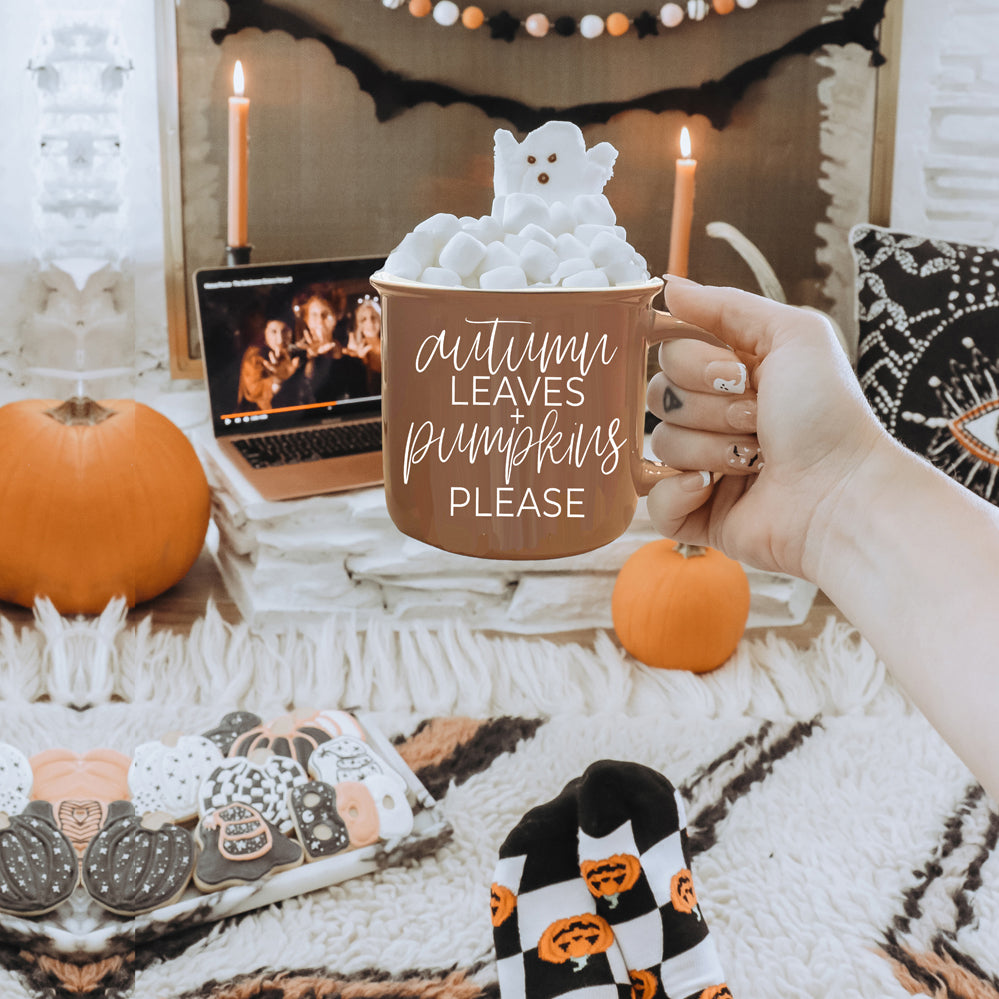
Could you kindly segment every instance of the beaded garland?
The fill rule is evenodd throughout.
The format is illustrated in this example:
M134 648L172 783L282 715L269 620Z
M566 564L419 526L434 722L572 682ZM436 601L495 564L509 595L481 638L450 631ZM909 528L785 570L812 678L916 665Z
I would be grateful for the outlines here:
M685 0L684 4L671 0L662 5L656 17L646 9L633 19L618 10L604 17L597 14L587 14L578 19L571 16L550 17L542 12L531 13L522 22L505 10L487 18L482 9L474 4L462 8L453 0L381 0L384 6L393 10L405 7L414 18L430 17L440 26L450 27L460 23L469 30L476 30L487 23L492 38L512 42L521 28L531 37L542 38L552 33L561 37L570 37L578 33L587 39L595 39L605 33L613 37L623 37L634 25L639 38L658 35L659 24L668 29L677 28L684 20L701 21L711 12L723 15L731 13L735 8L749 9L757 5L758 0Z

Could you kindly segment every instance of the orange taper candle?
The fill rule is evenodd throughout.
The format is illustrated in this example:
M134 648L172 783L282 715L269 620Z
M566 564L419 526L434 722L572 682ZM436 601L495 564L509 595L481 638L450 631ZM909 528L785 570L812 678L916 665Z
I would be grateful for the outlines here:
M675 182L668 265L668 272L679 277L686 277L688 272L688 263L695 185L696 160L691 158L691 143L688 129L683 127L681 133L681 158L676 161Z
M248 127L249 101L244 95L244 77L241 62L236 60L233 76L233 93L228 102L228 193L227 242L230 247L242 247L248 245L247 211L248 207Z

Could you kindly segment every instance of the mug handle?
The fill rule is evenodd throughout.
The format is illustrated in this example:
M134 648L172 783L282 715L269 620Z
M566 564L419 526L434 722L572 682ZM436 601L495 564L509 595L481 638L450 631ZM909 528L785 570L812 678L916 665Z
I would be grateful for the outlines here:
M645 350L642 356L647 356L648 348L667 340L676 339L696 339L717 346L728 346L719 339L701 328L674 317L666 312L653 309L653 321L651 329L645 339ZM679 473L665 464L644 457L643 452L644 433L635 444L634 452L633 471L636 489L639 496L646 496L655 484L664 478Z

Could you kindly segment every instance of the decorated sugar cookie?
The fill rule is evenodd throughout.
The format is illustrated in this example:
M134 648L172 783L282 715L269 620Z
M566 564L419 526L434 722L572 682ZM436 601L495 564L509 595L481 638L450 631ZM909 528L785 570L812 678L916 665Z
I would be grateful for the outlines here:
M33 776L30 761L18 748L6 743L0 743L0 811L13 815L19 814L27 807L33 782Z
M203 782L199 790L199 815L203 819L217 809L236 802L247 804L258 810L267 821L276 824L283 834L291 832L293 825L287 802L289 792L294 786L308 782L308 776L300 764L288 757L270 756L259 762L242 756L224 760Z
M337 736L347 734L363 740L364 732L354 716L347 712L336 710L324 710L282 715L272 720L253 727L236 738L228 752L229 756L250 755L256 750L267 749L276 754L293 758L304 766L317 746Z
M65 799L52 805L57 826L72 844L78 856L82 859L90 843L99 832L105 822L107 814L107 804L93 799Z
M335 786L344 781L363 781L370 776L383 775L405 791L405 780L395 771L366 743L356 737L345 735L334 738L318 747L309 759L309 771L312 776Z
M79 873L77 858L71 842L57 829L50 804L43 802L30 802L22 813L12 816L0 810L0 912L25 916L41 915L54 909L68 899L78 883Z
M194 874L195 885L205 893L233 885L249 883L270 874L297 866L303 862L303 849L299 843L285 835L256 808L243 802L235 802L210 811L198 825L196 836L200 848Z
M195 853L193 837L189 831L174 824L166 813L148 813L140 818L129 801L117 801L109 804L107 822L86 850L82 866L83 883L88 893L98 904L112 912L128 916L139 915L170 904L180 898L190 880L194 867Z
M326 782L312 781L293 788L289 794L289 806L297 836L303 847L307 861L323 859L341 852L352 845L346 824L339 812L336 790Z
M210 739L219 749L222 755L227 755L234 741L245 732L262 723L261 717L253 713L245 711L234 711L225 715L217 726L210 730L203 733L204 737Z
M129 798L127 774L131 760L129 756L111 749L99 748L80 754L64 748L55 748L38 753L29 759L34 778L31 798L55 803L66 799L83 800L95 800L107 803Z
M202 783L223 760L223 755L217 745L206 737L195 735L172 735L161 741L143 743L136 747L128 774L128 783L136 813L164 811L179 823L198 815L198 794Z

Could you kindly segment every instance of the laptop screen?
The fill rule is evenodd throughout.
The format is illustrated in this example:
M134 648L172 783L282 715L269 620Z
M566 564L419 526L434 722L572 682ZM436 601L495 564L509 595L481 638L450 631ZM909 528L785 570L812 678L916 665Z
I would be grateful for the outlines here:
M359 258L198 269L194 276L203 363L216 436L316 425L353 418L377 416L380 412L381 314L379 298L368 278L384 264L384 257Z

